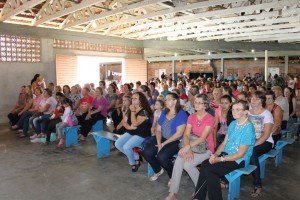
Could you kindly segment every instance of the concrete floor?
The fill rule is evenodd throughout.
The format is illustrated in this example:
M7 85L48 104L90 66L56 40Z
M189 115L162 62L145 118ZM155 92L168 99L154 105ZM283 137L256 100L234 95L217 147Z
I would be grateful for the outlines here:
M105 200L136 200L141 199L145 200L164 199L168 193L167 183L168 179L166 174L162 175L156 182L150 182L147 176L147 166L144 162L137 173L132 173L128 164L127 158L117 151L113 151L109 158L102 158L98 160L96 156L95 142L90 135L86 142L80 143L77 147L73 147L63 150L57 150L54 144L45 147L38 144L34 144L30 143L28 138L22 139L17 138L17 134L9 129L7 125L0 125L0 200L53 200L57 199L62 200L92 200L96 199ZM284 151L283 164L276 169L273 158L266 161L266 176L263 182L264 190L263 195L258 199L271 200L295 200L300 199L300 141L285 148ZM183 200L190 199L194 189L193 184L186 174L184 174L178 196L178 200ZM251 189L252 176L243 176L241 182L241 200L254 199L249 196ZM227 193L224 189L224 200Z

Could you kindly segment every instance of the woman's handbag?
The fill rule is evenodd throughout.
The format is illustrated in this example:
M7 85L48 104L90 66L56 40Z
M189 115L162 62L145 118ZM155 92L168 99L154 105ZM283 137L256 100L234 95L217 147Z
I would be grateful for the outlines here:
M207 149L208 149L208 145L206 139L204 142L200 143L197 145L192 147L191 149L193 153L201 154L206 153ZM192 133L191 133L189 137L190 144L193 141L198 139L199 137ZM183 140L182 140L179 145L180 148L183 148L184 146L184 144Z

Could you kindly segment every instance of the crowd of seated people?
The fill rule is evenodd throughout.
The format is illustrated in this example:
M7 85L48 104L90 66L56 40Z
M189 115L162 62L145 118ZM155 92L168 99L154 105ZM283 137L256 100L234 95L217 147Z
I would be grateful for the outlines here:
M143 85L138 81L134 84L129 82L119 86L114 82L107 85L104 81L99 81L99 88L93 84L84 84L82 88L79 84L73 86L65 85L61 87L50 82L46 87L44 77L36 73L29 86L22 86L16 103L8 115L11 128L20 132L19 138L25 138L29 136L30 124L32 129L31 139L46 137L45 145L49 145L51 133L55 133L57 138L57 148L65 148L65 137L64 128L68 126L68 118L76 116L80 129L78 136L78 141L85 141L93 125L99 120L111 119L114 133L122 135L115 143L116 148L127 156L132 172L137 172L141 164L142 156L153 168L154 174L150 177L150 181L156 181L166 170L168 178L169 194L165 199L170 200L176 199L183 170L187 172L195 186L194 199L202 199L208 193L209 199L222 199L220 191L226 183L224 175L234 170L250 164L258 166L253 173L253 190L250 195L255 198L260 196L262 192L262 183L258 157L274 148L284 129L290 130L293 124L300 121L300 89L298 83L291 80L291 76L287 76L286 81L279 80L279 75L265 83L260 76L248 75L238 80L238 74L230 80L224 80L220 74L217 79L201 77L189 81L186 76L177 81L165 76L162 80L150 80ZM142 146L142 152L136 152L133 148ZM300 125L294 135L298 138L300 130ZM200 148L205 148L203 152L195 151ZM197 167L201 164L200 173Z

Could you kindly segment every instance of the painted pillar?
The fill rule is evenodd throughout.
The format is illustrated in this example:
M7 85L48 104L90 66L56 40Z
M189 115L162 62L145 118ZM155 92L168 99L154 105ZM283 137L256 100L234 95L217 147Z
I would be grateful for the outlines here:
M265 80L267 83L268 75L268 50L265 50Z
M285 56L285 63L284 74L287 75L288 73L288 67L289 57L287 56Z

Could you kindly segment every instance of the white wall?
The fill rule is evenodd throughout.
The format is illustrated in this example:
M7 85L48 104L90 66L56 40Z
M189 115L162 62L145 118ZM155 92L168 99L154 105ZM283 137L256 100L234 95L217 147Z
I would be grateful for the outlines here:
M1 82L0 87L1 94L0 101L0 123L7 123L8 121L7 115L13 106L16 102L20 90L20 86L25 85L30 85L31 80L36 73L44 74L44 66L38 62L38 64L34 63L18 63L0 62L0 78ZM46 81L49 75L45 75Z

